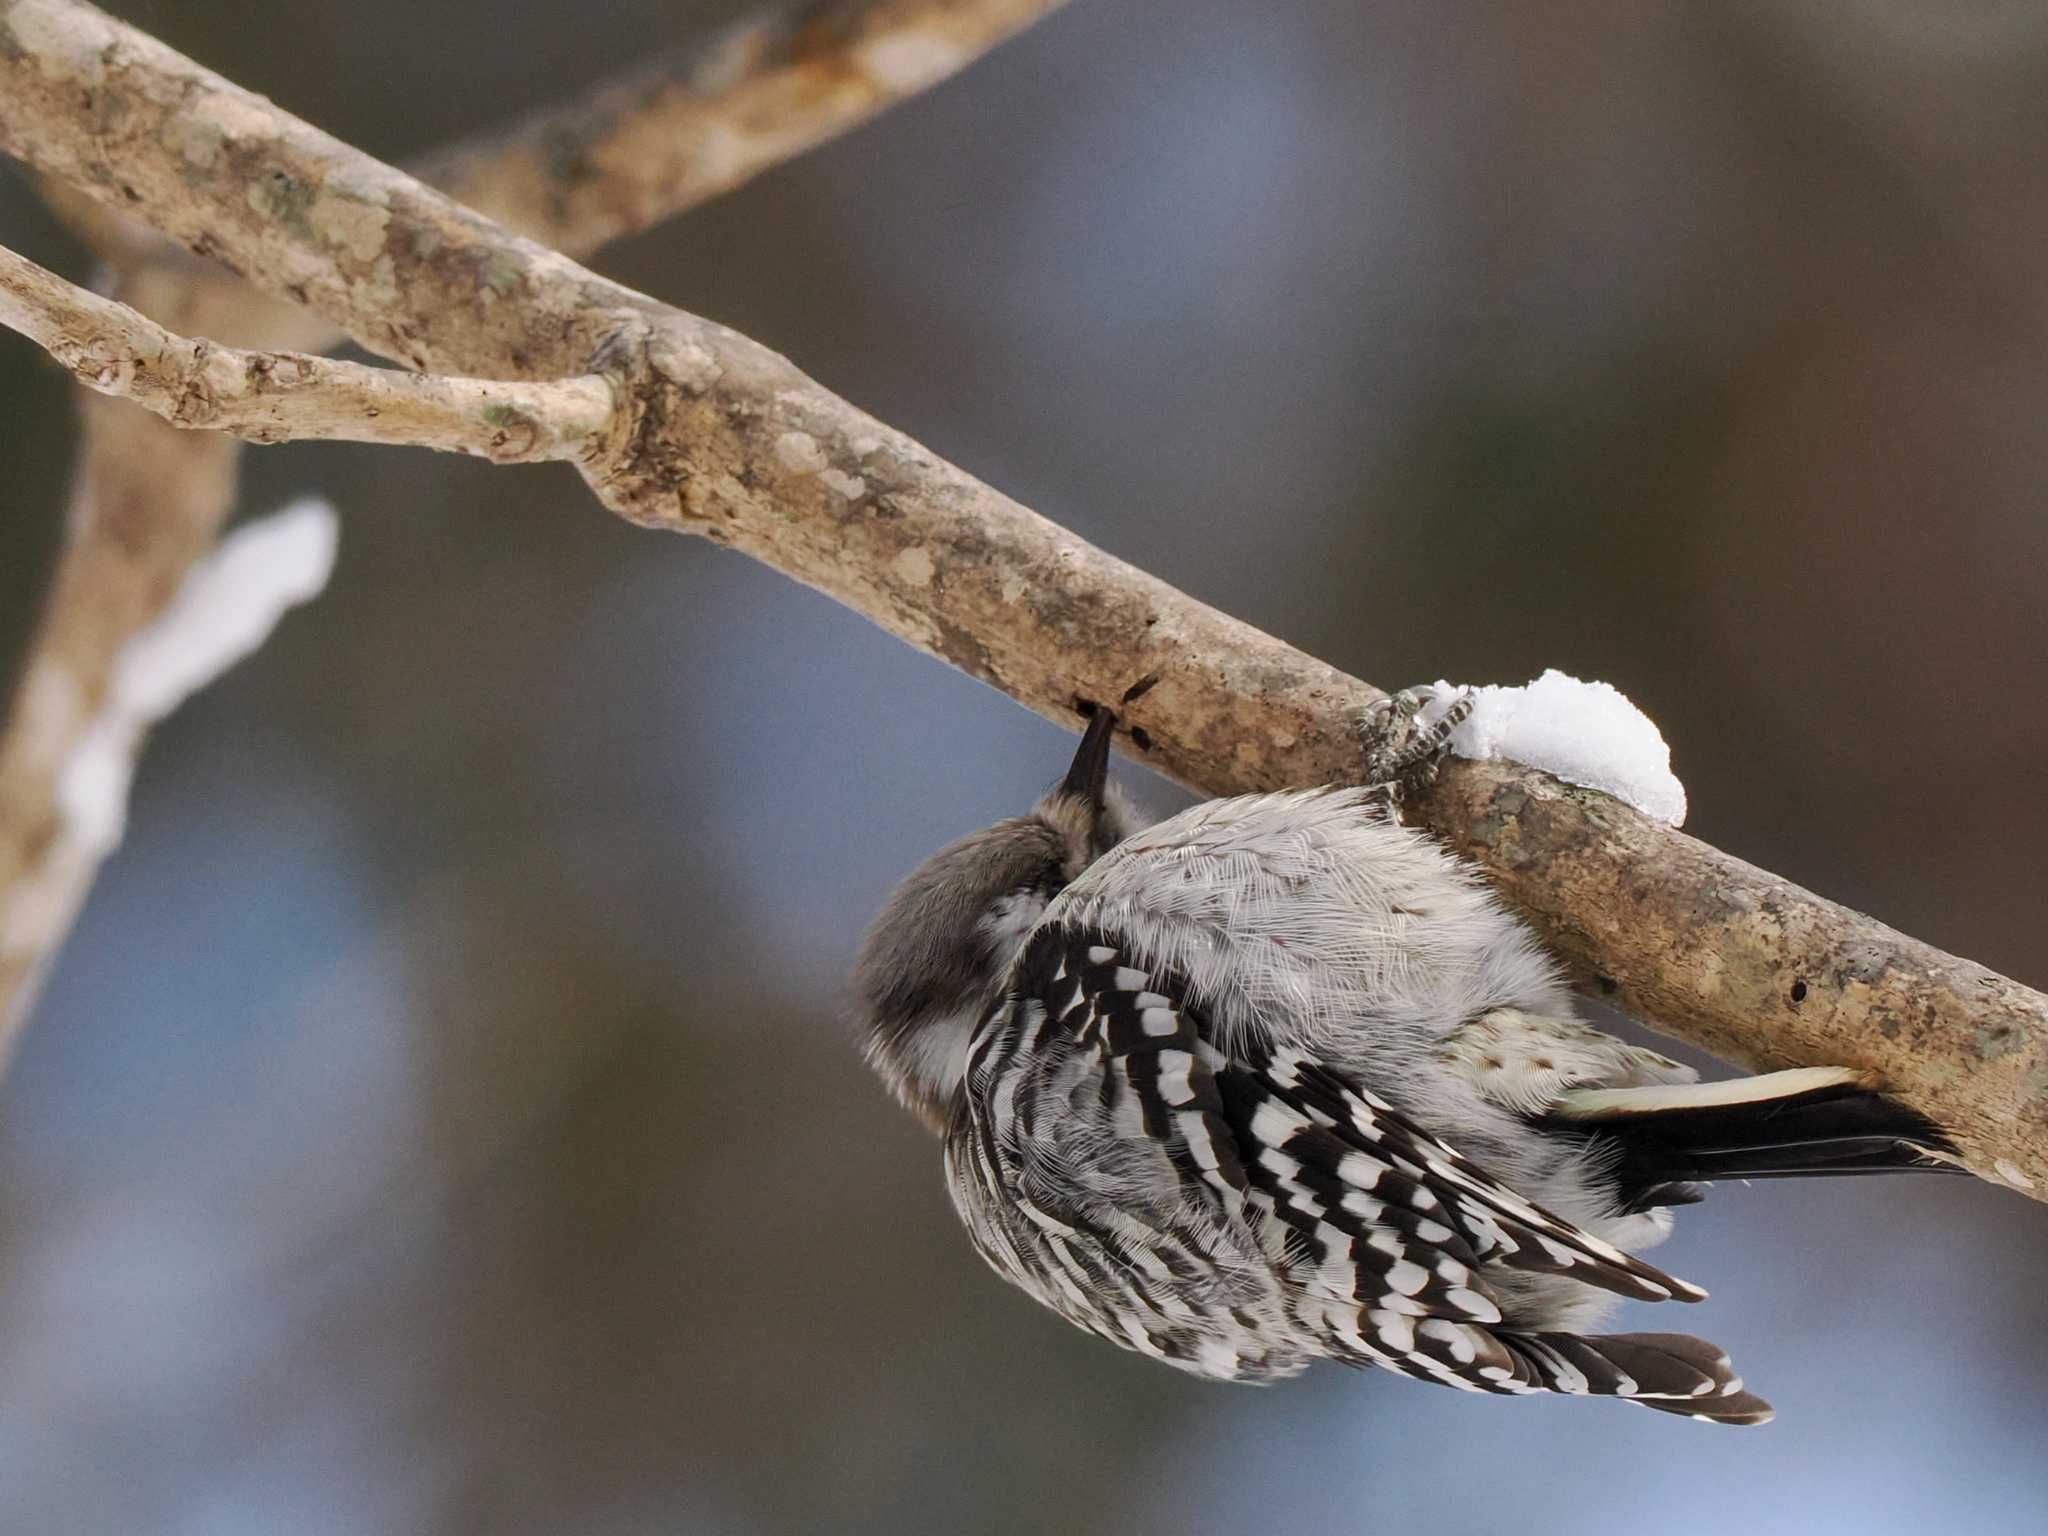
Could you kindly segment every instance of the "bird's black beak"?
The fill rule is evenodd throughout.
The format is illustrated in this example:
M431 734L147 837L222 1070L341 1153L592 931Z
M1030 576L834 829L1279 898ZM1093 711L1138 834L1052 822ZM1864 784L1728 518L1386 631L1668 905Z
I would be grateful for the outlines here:
M1099 704L1090 718L1071 766L1060 786L1060 793L1081 799L1088 807L1092 820L1099 817L1103 808L1107 771L1117 720L1115 713Z

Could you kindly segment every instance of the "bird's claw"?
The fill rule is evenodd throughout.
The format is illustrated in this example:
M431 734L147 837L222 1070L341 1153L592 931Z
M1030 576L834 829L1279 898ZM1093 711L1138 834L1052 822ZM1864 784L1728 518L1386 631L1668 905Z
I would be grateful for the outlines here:
M1365 750L1365 783L1398 804L1407 790L1426 788L1436 776L1455 729L1472 714L1476 698L1470 689L1461 689L1440 716L1421 724L1422 713L1436 697L1436 688L1421 684L1385 697L1366 710L1360 726Z

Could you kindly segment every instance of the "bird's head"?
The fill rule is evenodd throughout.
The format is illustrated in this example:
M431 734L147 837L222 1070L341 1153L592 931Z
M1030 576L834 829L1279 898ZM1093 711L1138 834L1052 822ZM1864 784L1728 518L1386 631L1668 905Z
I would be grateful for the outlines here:
M1126 799L1106 781L1116 717L1109 709L1095 710L1067 775L1028 812L962 838L932 855L896 889L867 931L852 980L854 1023L867 1059L898 1097L935 1128L942 1128L962 1084L970 1035L982 1017L1001 997L1006 977L1030 930L1059 891L1139 825Z

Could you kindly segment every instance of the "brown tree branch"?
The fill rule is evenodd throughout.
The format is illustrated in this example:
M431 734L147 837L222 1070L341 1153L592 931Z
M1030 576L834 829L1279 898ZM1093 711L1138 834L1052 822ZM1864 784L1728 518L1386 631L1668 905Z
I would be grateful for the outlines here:
M917 88L964 64L1063 0L807 0L733 29L722 39L542 114L520 128L438 155L422 171L452 195L579 253L693 207L790 155L857 126ZM232 510L240 443L224 434L182 433L120 402L82 393L80 453L64 552L0 742L0 1062L24 1021L32 987L98 870L99 851L65 835L57 799L58 776L100 708L122 644L154 619ZM216 264L196 257L125 212L45 178L45 194L78 234L115 267L118 292L183 333L270 350L310 351L336 344L342 334L316 314L256 292Z
M603 501L636 523L702 533L762 558L1051 717L1070 721L1075 697L1114 698L1142 675L1160 679L1129 712L1150 737L1156 766L1214 793L1355 778L1354 720L1376 691L1083 543L835 397L756 343L602 280L334 141L137 33L72 0L0 0L0 145L105 200L130 202L166 232L315 307L374 349L426 368L553 377L596 367L616 379L628 412L618 452L584 469ZM2048 1176L2048 997L1931 949L1648 820L1607 798L1507 764L1455 764L1416 809L1427 824L1489 868L1559 950L1656 1024L1753 1066L1832 1062L1882 1071L1899 1094L1949 1127L1975 1169L2041 1193Z
M512 126L429 155L409 167L418 179L490 219L570 255L582 256L694 208L795 156L863 125L905 99L950 77L1067 0L798 0L737 24L710 42L689 48ZM189 279L247 292L232 274L163 239L116 203L97 201L56 183L45 189L60 215L104 258L129 266L148 261L175 264ZM340 330L304 309L278 309L258 332L267 347L319 351L344 339Z
M896 104L948 78L1009 37L1064 4L1063 0L815 0L743 22L717 38L503 133L458 146L418 164L418 178L521 234L576 256L665 220L866 122Z
M80 289L7 248L0 246L0 323L38 343L89 389L135 402L179 428L218 430L259 444L311 439L426 447L509 463L592 459L603 453L616 411L611 386L596 376L524 383L429 375L289 352L244 350L181 337L120 302Z
M26 653L0 749L0 1062L6 1059L25 1019L36 977L44 970L90 885L103 851L68 833L58 794L61 775L104 705L116 660L128 639L159 617L188 570L211 546L234 499L240 444L224 434L178 431L126 402L80 390L80 432L65 547L38 626ZM228 288L193 288L157 268L123 278L122 295L188 329L216 334L234 322Z
M47 764L60 814L49 828L49 846L7 891L0 912L0 949L27 1007L42 972L89 886L91 873L122 839L135 760L148 728L263 642L284 612L318 594L331 572L337 535L335 510L317 498L309 498L237 530L194 564L161 614L122 641L111 672L107 698L82 720L76 697L62 691L63 677L46 671L30 675L23 718L44 728L38 739L65 742L64 756ZM14 1043L13 1030L0 1031L0 1066Z

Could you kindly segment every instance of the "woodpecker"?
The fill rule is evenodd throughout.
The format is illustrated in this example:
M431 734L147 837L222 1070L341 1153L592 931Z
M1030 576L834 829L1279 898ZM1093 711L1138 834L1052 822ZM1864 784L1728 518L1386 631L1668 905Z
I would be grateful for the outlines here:
M1699 1302L1706 1292L1635 1257L1671 1232L1673 1211L1715 1180L1902 1170L1955 1171L1939 1131L1854 1069L1802 1069L1702 1085L1691 1068L1597 1030L1579 1018L1559 965L1468 865L1394 813L1401 786L1432 773L1461 707L1421 727L1422 694L1404 692L1380 712L1366 764L1372 784L1215 799L1148 826L1106 776L1117 716L1097 708L1066 777L1031 810L945 847L904 880L869 928L853 978L854 1018L869 1064L943 1140L947 1188L974 1246L996 1272L1078 1327L1197 1376L1238 1382L1284 1379L1325 1358L1481 1393L1602 1395L1706 1421L1760 1425L1772 1416L1716 1346L1683 1334L1596 1332L1617 1300Z

